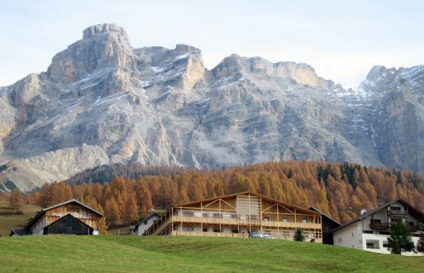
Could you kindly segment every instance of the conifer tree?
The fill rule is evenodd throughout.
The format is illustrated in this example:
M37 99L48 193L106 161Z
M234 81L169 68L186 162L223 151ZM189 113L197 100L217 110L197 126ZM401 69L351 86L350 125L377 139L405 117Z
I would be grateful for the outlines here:
M125 204L125 208L122 212L123 216L123 221L127 223L131 223L133 221L138 220L139 217L138 212L138 208L134 197L132 194L128 196L128 197Z
M115 199L112 196L112 198L106 201L106 211L105 209L107 224L109 226L119 224L121 223L121 218L119 208L117 203Z
M295 241L304 241L305 239L305 237L303 233L303 229L301 228L296 228L295 233L293 239Z
M19 189L15 188L11 193L9 199L9 204L10 208L15 209L17 213L20 209L22 205L23 201L23 196Z
M413 243L410 232L404 224L398 219L395 220L395 221L391 223L390 231L390 235L388 239L388 247L387 249L393 254L397 254L401 255L401 252L415 251L414 243Z
M98 230L100 234L106 234L107 232L108 227L106 223L106 216L102 207L98 202L94 202L92 206L95 209L103 214L103 218L102 216L99 221L99 225Z

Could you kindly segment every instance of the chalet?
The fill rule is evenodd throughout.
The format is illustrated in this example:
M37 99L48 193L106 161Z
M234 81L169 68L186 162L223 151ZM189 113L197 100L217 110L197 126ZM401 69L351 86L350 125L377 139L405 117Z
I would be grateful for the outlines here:
M360 215L349 222L333 230L334 245L364 250L372 252L388 254L390 253L387 249L391 223L396 219L400 219L407 227L410 230L415 246L419 239L419 223L424 221L424 214L402 199L398 199L368 212L364 212ZM408 252L404 255L423 255Z
M131 236L132 235L140 236L143 235L145 231L157 221L160 217L160 215L156 213L150 213L147 217L135 225L130 227Z
M296 228L302 228L307 241L314 241L318 243L322 243L322 228L321 224L322 218L320 213L285 203L257 194L249 192L243 192L204 200L175 205L168 210L148 229L144 232L144 236L155 235L168 235L231 237L248 237L254 234L262 234L268 237L290 240L293 240L294 235Z
M28 235L67 234L85 235L98 233L99 227L99 221L103 214L74 199L46 208L39 212L27 225L23 230L12 230L11 236Z

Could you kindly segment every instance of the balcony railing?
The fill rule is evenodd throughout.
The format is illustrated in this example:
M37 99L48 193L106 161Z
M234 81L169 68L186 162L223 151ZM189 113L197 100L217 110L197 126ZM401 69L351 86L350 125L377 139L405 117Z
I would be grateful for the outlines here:
M371 229L380 230L387 230L389 227L389 223L387 223L371 221L370 226Z
M291 228L293 229L299 227L305 229L321 229L321 224L313 223L289 222L264 221L258 220L248 220L236 219L218 218L200 217L178 216L173 216L172 219L173 222L194 223L210 224L225 225L256 226L261 226L264 228L270 227L287 228Z
M388 213L388 215L392 216L396 215L397 216L404 216L408 215L408 212L407 211L395 210L389 210Z
M175 236L177 235L182 236L187 236L208 237L226 237L245 238L249 238L248 234L229 233L219 232L205 232L185 231L174 230L169 234ZM278 236L274 234L272 234L272 238L277 239L289 240L293 240L293 235L295 234L290 234L290 236L285 236L281 234ZM322 238L315 238L315 243L322 243ZM309 242L311 237L312 238L312 232L310 237L306 238Z

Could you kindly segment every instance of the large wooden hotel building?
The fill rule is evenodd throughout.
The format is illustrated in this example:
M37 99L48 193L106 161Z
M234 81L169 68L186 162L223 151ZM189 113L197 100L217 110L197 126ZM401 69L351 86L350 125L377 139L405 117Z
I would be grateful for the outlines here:
M247 237L253 234L263 234L271 237L280 239L293 240L294 234L296 228L302 228L307 241L322 243L322 217L320 213L278 201L261 195L248 192L233 194L205 200L175 205L166 212L148 229L144 232L143 236L160 235L210 236L225 237Z

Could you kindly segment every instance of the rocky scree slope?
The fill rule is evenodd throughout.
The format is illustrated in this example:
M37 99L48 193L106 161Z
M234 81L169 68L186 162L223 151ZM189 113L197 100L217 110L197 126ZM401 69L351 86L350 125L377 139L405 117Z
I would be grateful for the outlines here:
M318 76L310 65L287 62L272 63L259 57L249 58L231 55L211 70L205 69L200 49L185 45L178 45L172 50L161 47L132 48L124 29L111 23L88 27L83 33L83 38L55 56L47 72L29 75L11 86L0 88L0 154L1 178L12 181L22 190L29 190L46 182L65 179L85 169L105 164L138 162L149 165L173 165L194 168L219 168L267 161L304 160L348 161L368 165L381 165L424 172L424 122L424 81L424 67L390 69L374 67L358 90L348 90Z

